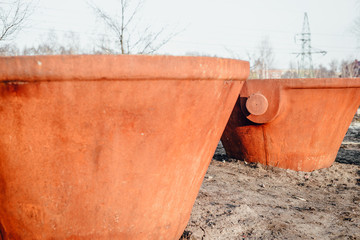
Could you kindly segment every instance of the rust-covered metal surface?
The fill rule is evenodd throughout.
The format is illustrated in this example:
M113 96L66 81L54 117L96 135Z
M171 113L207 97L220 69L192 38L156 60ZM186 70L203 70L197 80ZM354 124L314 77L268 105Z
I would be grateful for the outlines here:
M225 59L194 57L131 56L58 56L0 57L0 231L4 239L178 239L186 226L191 210L209 163L244 82L249 72L249 62Z
M221 139L227 153L230 157L277 167L301 171L310 171L331 166L336 157L337 152L355 113L360 104L360 78L339 78L334 79L255 79L246 81Z

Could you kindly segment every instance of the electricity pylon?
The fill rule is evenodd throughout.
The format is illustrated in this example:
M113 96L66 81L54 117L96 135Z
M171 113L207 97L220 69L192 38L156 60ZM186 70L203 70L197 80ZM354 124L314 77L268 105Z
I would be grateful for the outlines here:
M297 54L297 57L302 57L300 58L299 69L299 77L303 78L307 77L309 78L314 77L313 69L312 54L319 54L319 53L324 55L328 52L321 50L314 50L311 45L311 35L309 23L307 14L305 11L304 16L304 20L303 24L302 33L298 34L295 35L295 42L301 41L301 52L295 53L293 54Z

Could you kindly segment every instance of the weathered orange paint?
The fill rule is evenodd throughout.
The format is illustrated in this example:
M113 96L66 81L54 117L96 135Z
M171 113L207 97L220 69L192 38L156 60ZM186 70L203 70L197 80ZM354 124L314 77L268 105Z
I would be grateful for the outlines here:
M258 162L262 164L299 171L310 171L331 166L334 161L345 134L360 103L360 78L336 79L259 79L247 80L242 89L239 97L221 139L228 156L239 159L243 159L250 162ZM247 103L255 94L264 96L268 104L267 110L262 114L247 108ZM256 98L250 107L255 106L260 109L266 102L261 98Z
M201 57L137 56L56 56L0 57L0 231L4 239L179 239L190 216L191 209L212 156L244 82L249 73L249 63L235 60Z

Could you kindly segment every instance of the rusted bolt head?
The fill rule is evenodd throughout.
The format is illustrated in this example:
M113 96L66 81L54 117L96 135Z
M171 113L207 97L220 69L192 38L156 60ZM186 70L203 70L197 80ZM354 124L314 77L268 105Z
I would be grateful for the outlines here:
M246 108L250 114L255 115L261 115L265 113L267 111L268 107L268 101L266 97L259 93L256 93L249 96L246 102Z

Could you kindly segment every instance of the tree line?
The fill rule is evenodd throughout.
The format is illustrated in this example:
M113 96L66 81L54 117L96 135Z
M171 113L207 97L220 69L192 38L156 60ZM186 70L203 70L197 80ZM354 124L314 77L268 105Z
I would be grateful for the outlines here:
M138 16L140 10L144 4L144 0L117 0L117 6L113 7L118 9L117 14L111 14L106 11L89 0L88 5L93 11L95 15L104 25L110 33L110 36L99 34L104 37L90 50L80 49L78 43L76 34L69 32L65 38L75 45L63 45L59 44L58 37L54 32L49 33L50 39L36 46L26 47L20 49L13 44L7 43L15 39L17 35L25 25L29 17L36 9L34 1L16 0L5 2L0 2L0 55L26 55L59 54L75 54L84 53L95 54L99 53L112 54L153 54L171 40L177 33L166 33L165 28L159 29L155 29L149 24L139 24L140 20ZM140 25L145 27L139 30Z
M170 41L177 33L165 34L165 28L155 30L149 25L140 31L136 31L140 21L138 17L139 11L143 6L145 0L118 0L118 11L116 15L112 15L89 0L88 5L97 17L111 33L111 36L104 35L92 49L82 49L79 38L76 34L71 32L64 34L64 36L59 36L53 31L49 32L46 40L35 46L27 46L20 48L11 43L15 39L26 23L29 17L36 9L32 1L18 0L4 2L0 2L0 55L4 56L25 55L44 55L67 54L153 54ZM257 52L247 54L247 59L250 63L251 71L250 78L272 78L275 73L277 78L297 78L302 76L301 71L294 63L290 63L287 71L274 72L273 65L275 57L269 38L265 36L259 44ZM328 66L320 65L312 69L312 77L319 78L346 77L360 77L360 63L356 60L332 60ZM358 40L360 48L360 16L354 20L353 33ZM202 55L193 53L190 55Z

